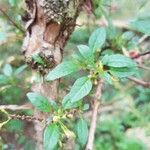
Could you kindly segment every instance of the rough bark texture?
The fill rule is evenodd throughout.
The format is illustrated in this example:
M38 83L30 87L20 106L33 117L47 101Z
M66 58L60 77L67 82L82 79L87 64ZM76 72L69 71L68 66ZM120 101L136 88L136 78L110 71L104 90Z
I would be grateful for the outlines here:
M63 49L70 35L73 31L76 23L76 19L78 15L79 10L84 0L25 0L26 4L26 10L25 14L22 18L26 32L26 36L23 43L22 50L25 57L25 60L30 67L44 75L51 69L55 66L60 63L62 59ZM57 92L58 81L55 81L51 83L42 83L33 85L32 90L36 92L41 93L48 98L57 99ZM43 128L41 124L35 122L36 137L38 149L43 150L42 141L42 136ZM36 111L34 115L42 118L46 117L44 115ZM44 63L40 63L35 60L35 56L40 57Z

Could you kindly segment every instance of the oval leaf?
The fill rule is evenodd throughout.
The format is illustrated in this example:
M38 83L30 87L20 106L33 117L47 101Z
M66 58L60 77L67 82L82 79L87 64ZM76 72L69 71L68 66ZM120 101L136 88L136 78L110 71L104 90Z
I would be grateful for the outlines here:
M88 95L92 88L92 84L91 80L87 77L82 77L78 79L77 79L71 89L71 90L68 95L69 95L71 103L72 103L76 102L80 100L87 95Z
M63 62L54 68L55 69L50 72L49 73L46 78L47 81L51 81L59 78L70 74L77 71L79 69L79 65L77 63L70 61L65 61Z
M51 106L48 100L48 99L41 95L37 93L31 92L27 94L27 96L30 101L33 105L34 106L39 110L43 112L50 112L51 108Z
M89 62L93 63L94 61L94 57L92 52L88 46L84 45L80 45L79 44L78 49L83 58L88 62Z
M89 42L89 47L92 49L93 53L98 50L100 50L101 46L102 47L106 40L106 32L105 28L102 27L94 31L90 37Z
M0 85L7 84L11 81L10 80L9 77L8 77L4 75L0 74Z
M102 64L107 66L114 67L136 67L136 63L131 59L130 58L120 54L114 54L112 55L107 55L102 58Z
M127 68L129 67L117 68L111 67L109 72L114 76L121 78L130 76L135 74L137 70L135 69L137 68Z
M140 18L135 20L130 23L131 27L138 31L148 35L150 36L150 17L146 17L144 18Z
M69 94L65 96L62 102L63 109L69 109L78 107L80 104L79 100L78 102L71 102L70 99L71 99Z
M47 126L44 132L44 150L53 150L56 146L58 142L60 134L59 135L60 130L59 132L59 128L56 124L52 124L48 126Z
M12 66L10 64L6 64L3 69L4 76L5 75L10 77L12 75L13 71Z
M83 146L86 144L88 136L88 126L86 121L82 119L81 119L77 122L76 129L77 134L78 142Z

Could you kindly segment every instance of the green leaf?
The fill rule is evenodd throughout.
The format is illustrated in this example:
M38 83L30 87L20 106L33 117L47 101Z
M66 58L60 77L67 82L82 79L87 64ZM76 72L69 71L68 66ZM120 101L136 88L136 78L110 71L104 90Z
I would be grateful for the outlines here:
M27 67L27 65L26 64L21 66L15 70L14 74L17 75L23 72Z
M131 59L123 55L119 54L116 54L112 55L107 55L102 58L102 64L107 66L114 67L136 67L137 66L135 62Z
M69 94L67 94L64 98L62 102L62 105L63 109L68 109L75 108L79 106L80 106L80 102L79 101L77 102L72 102L70 101L71 99Z
M90 105L88 104L84 104L82 109L83 111L87 111L90 107Z
M8 84L10 80L9 77L8 77L4 75L0 75L0 85L7 84Z
M17 1L15 0L9 0L10 5L13 7L17 4Z
M59 124L61 128L65 134L68 139L75 138L75 136L74 132L71 131L63 122L59 121Z
M80 53L85 60L92 63L94 62L94 57L92 52L88 46L84 45L79 45L78 48Z
M34 61L38 63L39 64L44 65L45 64L41 57L40 58L39 54L37 54L33 55L33 57Z
M80 100L87 95L88 95L92 88L92 83L90 79L86 76L84 77L82 77L76 80L74 84L71 89L71 90L68 95L69 95L71 103L72 103L76 102Z
M10 64L6 64L3 69L4 76L5 75L10 77L11 75L12 77L13 70L11 65Z
M47 81L51 81L62 77L70 74L74 72L78 71L79 67L80 66L76 63L71 61L65 61L63 62L57 66L50 72L49 73L46 78Z
M77 134L78 142L83 146L86 144L88 136L88 126L86 121L82 119L81 119L77 122L76 126L76 130Z
M112 83L111 75L107 72L106 71L101 75L109 84L113 84Z
M2 40L2 42L6 40L7 38L7 34L4 32L0 31L0 43Z
M111 67L109 71L112 75L120 78L125 77L127 77L135 74L137 70L136 69L138 68L131 68L133 67L129 68L127 67L119 68Z
M50 112L51 110L51 105L48 100L48 99L41 95L37 93L31 92L30 91L27 95L28 98L33 105L39 110L43 112Z
M102 27L94 31L90 37L89 42L89 46L92 50L94 52L98 50L100 51L101 46L102 47L106 40L106 32L105 28Z
M131 22L130 25L131 27L138 31L148 35L150 36L150 17L145 17L143 18L139 18Z
M47 126L44 132L44 150L53 150L56 146L58 142L60 135L59 127L55 124L50 124L52 125Z

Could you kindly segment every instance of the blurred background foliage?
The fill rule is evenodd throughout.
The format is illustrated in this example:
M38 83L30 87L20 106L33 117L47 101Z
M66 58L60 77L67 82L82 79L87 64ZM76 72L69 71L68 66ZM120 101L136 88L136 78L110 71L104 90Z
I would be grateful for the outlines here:
M95 142L95 150L150 150L150 88L145 88L126 79L125 79L120 82L116 82L111 86L105 83L100 111L99 120L97 126ZM31 80L36 79L37 78L25 64L20 51L24 35L24 31L22 26L21 17L23 10L24 4L22 0L0 0L0 104L3 105L11 105L9 104L22 105L28 103L27 99L25 95L31 89ZM65 49L65 56L67 56L75 50L77 44L87 43L89 36L95 27L105 24L105 17L111 23L113 22L118 28L111 28L108 30L109 38L113 41L111 50L116 52L120 50L123 45L128 52L142 52L148 50L150 39L148 38L139 46L137 41L145 34L138 33L127 26L129 21L133 20L140 16L149 17L150 15L149 11L150 1L146 0L93 0L94 6L93 14L83 11L78 19L77 24L82 25L83 26L77 26L68 43ZM0 134L0 149L5 150L19 150L17 149L31 150L35 149L34 132L33 124L29 122L17 120L11 120L6 126L1 129ZM147 81L149 80L150 74L149 70L139 69L137 76ZM148 66L150 65L150 56L144 56L144 57L137 59L138 63ZM9 113L14 113L22 115L32 115L32 110L23 110L21 111L10 111ZM69 81L64 79L61 85L61 89L67 88L67 83L73 81L71 80L77 76L73 76ZM0 124L4 118L0 115ZM79 149L79 145L77 145L75 150ZM109 49L104 52L112 52ZM88 112L84 115L87 115L87 121L88 119Z

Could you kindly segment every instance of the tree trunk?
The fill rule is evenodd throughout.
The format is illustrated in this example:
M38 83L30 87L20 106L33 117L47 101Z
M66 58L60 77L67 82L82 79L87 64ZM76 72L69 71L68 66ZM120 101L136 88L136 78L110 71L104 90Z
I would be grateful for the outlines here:
M79 11L84 0L25 0L26 4L26 10L25 14L22 18L26 32L26 36L23 43L22 50L25 57L25 60L32 69L37 71L43 76L48 73L51 69L61 62L63 55L63 49L69 37L73 31L76 23L76 19L78 15ZM49 99L53 99L56 100L58 95L58 88L59 80L49 83L42 82L38 84L33 84L32 89L34 91L40 93ZM35 121L35 125L36 135L35 135L37 142L37 146L39 150L43 149L42 139L43 129L44 127L39 123ZM44 62L44 65L39 63L35 60L35 56L40 56ZM35 111L35 116L43 118L47 117L45 115L39 112Z

